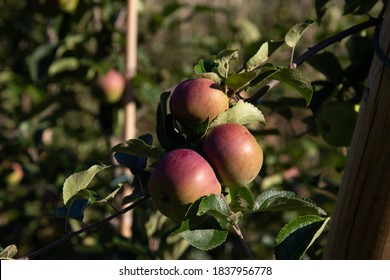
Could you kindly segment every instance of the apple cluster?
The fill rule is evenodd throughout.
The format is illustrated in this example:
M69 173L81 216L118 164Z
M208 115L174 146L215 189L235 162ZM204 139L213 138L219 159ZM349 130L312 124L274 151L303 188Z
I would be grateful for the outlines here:
M168 152L155 166L150 177L148 189L154 203L161 213L170 218L179 221L183 220L189 206L199 198L213 194L220 195L223 187L230 188L249 185L259 173L263 163L263 151L255 138L245 126L239 123L227 122L210 127L196 148L178 148ZM207 119L211 122L220 114L229 108L229 98L215 82L205 78L198 78L184 81L178 84L171 93L169 101L170 111L176 121L186 128L190 130L195 128Z

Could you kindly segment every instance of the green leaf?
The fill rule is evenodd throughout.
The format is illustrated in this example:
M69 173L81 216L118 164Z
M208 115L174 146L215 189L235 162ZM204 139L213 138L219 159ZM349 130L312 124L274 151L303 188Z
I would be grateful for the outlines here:
M263 43L259 49L256 54L249 58L245 64L245 67L246 71L250 71L258 67L263 63L267 61L270 56L283 44L284 44L284 41L268 41L264 43Z
M206 72L204 73L199 73L198 76L204 78L212 80L213 82L219 85L221 84L221 79L219 75L213 72Z
M156 133L160 144L164 149L169 151L174 149L181 145L183 145L186 141L185 137L177 132L175 129L175 122L172 116L172 114L168 114L167 110L169 97L171 93L167 91L161 94L156 116L157 116Z
M237 60L238 58L238 50L223 50L217 54L216 59L215 61L218 66L217 67L218 72L221 76L226 78L228 76L229 72L229 64L231 60Z
M226 78L225 82L227 86L235 92L237 92L247 86L251 86L253 85L253 81L256 80L255 84L256 83L259 83L271 77L274 73L278 71L278 70L279 69L274 66L267 65L260 68L257 68L253 70L246 72L235 74L230 75Z
M352 14L356 15L367 14L371 9L379 0L345 0L345 3L344 10L343 14Z
M171 92L167 91L168 92L163 92L160 96L160 101L158 105L157 112L156 117L157 115L156 132L160 145L165 149L170 150L170 149L173 145L172 141L170 140L168 135L166 126L167 108L167 103Z
M260 110L252 104L244 101L240 99L236 104L236 105L219 114L217 118L210 124L210 127L225 123L231 123L231 122L243 124L255 123L259 123L265 126L265 120L264 116Z
M326 216L326 212L321 208L317 206L314 202L308 199L296 197L295 193L288 191L269 190L262 193L255 199L255 203L253 209L254 212L267 211L298 211L305 214L316 214Z
M202 250L209 250L219 246L227 239L228 229L230 225L225 214L228 213L222 204L221 198L215 195L211 195L208 197L202 197L195 201L189 208L185 217L185 219L177 230L172 233L172 235L177 235L183 238L192 246ZM216 203L218 204L212 207L212 203Z
M186 133L187 135L188 140L193 143L195 143L202 139L203 137L206 133L208 129L209 125L209 118L207 118L207 119L199 124L194 128L190 130L190 131Z
M293 69L286 67L280 67L280 71L276 72L272 77L273 79L278 80L287 84L292 87L296 90L305 98L307 107L310 103L312 98L313 93L313 89L311 83L307 77L300 71L297 69Z
M98 200L95 202L102 203L110 203L116 196L121 189L122 189L122 185L121 185L112 192L104 198Z
M330 218L325 218L313 215L309 215L305 216L301 216L293 220L281 229L277 236L275 243L275 258L279 260L294 260L301 259L303 255L306 251L314 242L320 235L323 231Z
M31 79L35 82L39 81L42 77L46 75L50 66L55 58L55 54L57 47L49 43L43 44L38 46L31 54L27 59L27 64Z
M8 246L4 249L0 248L1 249L0 254L0 259L4 259L2 260L9 259L13 259L13 257L17 254L18 250L16 245L13 244Z
M318 23L320 23L322 19L326 12L326 11L330 5L328 5L330 1L331 0L315 0L315 7L317 18ZM333 4L332 2L331 4Z
M118 152L131 155L143 157L148 157L158 159L160 159L164 153L164 151L160 148L155 146L149 145L143 140L141 139L131 139L123 143L118 144L112 148L112 152Z
M243 186L244 187L240 187L230 188L229 191L231 202L231 207L233 211L241 211L246 212L244 211L252 210L254 206L254 200L253 196L251 192L248 188Z
M271 67L269 71L266 71L260 74L254 79L250 82L249 87L253 87L265 81L266 80L271 79L273 75L280 71L279 68L273 67Z
M226 203L220 196L214 194L210 194L212 195L203 198L200 203L199 206L198 210L197 215L201 216L202 215L207 214L220 219L228 221L228 218L230 214L229 209Z
M134 180L132 182L133 192L129 195L124 197L122 201L122 205L127 204L134 201L134 200L144 196L148 194L148 184L151 173L145 170L141 172L141 173L134 176Z
M68 220L70 218L80 221L82 221L84 217L84 213L85 211L96 199L95 200L94 198L92 203L88 198L78 198L73 197L68 203L68 205L61 208L57 210L56 215L60 217L64 217Z
M344 75L343 70L337 58L333 53L329 52L325 52L318 54L308 60L307 62L316 69L322 73L331 81L332 81L337 84L341 82L343 78Z
M136 155L126 152L115 152L114 156L117 161L120 165L128 167L133 175L139 174L140 173L146 168L148 156L138 155L140 154ZM144 147L150 154L150 149L154 149L151 145L153 142L153 137L150 133L139 136L138 139L144 141L147 146L148 144L148 147ZM126 144L122 144L124 145L123 149L126 149Z
M214 71L213 70L216 66L216 62L211 60L208 60L200 59L196 65L194 66L194 70L195 74L200 74L210 72Z
M184 239L192 246L198 249L203 250L210 250L219 246L226 240L228 232L227 230L213 229L204 229L190 230L187 222L184 222L180 228L176 233L176 234Z
M95 175L101 171L110 167L111 166L95 165L91 167L88 170L75 173L71 175L65 180L63 190L63 200L65 205L67 205L68 201L74 196L76 195L82 190L87 188L89 184L95 176Z
M79 68L79 60L75 57L65 57L67 58L63 58L55 60L50 66L48 70L48 72L49 76L53 76L59 73L69 71L73 71Z
M195 74L200 74L205 73L207 72L205 68L205 63L204 59L200 59L196 65L194 66L194 70Z
M294 48L300 39L303 34L307 29L309 27L316 22L310 19L308 19L303 22L295 25L289 30L285 36L285 40L286 44L292 48Z

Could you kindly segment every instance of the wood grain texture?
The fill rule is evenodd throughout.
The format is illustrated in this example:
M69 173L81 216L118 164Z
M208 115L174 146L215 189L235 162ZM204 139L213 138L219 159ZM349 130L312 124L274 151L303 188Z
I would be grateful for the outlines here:
M324 256L325 259L390 259L390 68L384 65L378 57L374 55L358 119L350 149L332 223ZM390 58L390 6L388 4L379 37L380 48Z

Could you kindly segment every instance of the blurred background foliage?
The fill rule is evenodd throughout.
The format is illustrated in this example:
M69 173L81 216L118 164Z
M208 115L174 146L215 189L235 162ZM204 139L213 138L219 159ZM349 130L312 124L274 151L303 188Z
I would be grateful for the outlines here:
M107 105L95 87L95 78L112 68L124 72L126 5L125 0L73 0L67 1L41 0L0 0L0 247L17 244L21 257L56 240L71 230L79 229L84 224L72 220L69 225L56 212L62 205L62 185L68 175L97 163L111 164L110 136L121 138L124 114L121 102ZM370 16L378 16L383 5L382 1L240 0L163 0L139 1L139 29L138 72L132 83L137 104L137 135L155 132L155 113L160 93L183 80L194 76L193 67L201 57L207 59L224 49L240 49L241 62L257 51L262 42L269 40L283 40L286 33L295 23L311 18L317 21L316 26L309 29L295 50L295 56L327 37L365 20ZM313 83L315 91L311 107L306 108L298 94L285 86L278 86L265 96L258 105L265 115L267 125L263 130L253 131L265 151L265 165L251 188L254 194L271 188L289 190L313 200L331 215L349 148L331 146L322 136L317 113L327 102L338 100L355 105L360 103L372 55L371 43L373 30L369 29L333 45L303 65L301 69ZM133 259L168 258L197 259L239 259L246 258L235 235L231 234L223 245L211 251L205 252L189 247L185 242L169 235L176 225L160 216L150 201L134 210L133 236L129 240L120 234L118 220L98 229L81 235L37 257L43 259ZM283 225L294 217L297 213L259 213L243 219L242 226L243 232L256 259L272 259L274 238ZM85 211L83 223L93 223L114 212L108 205L94 205ZM94 189L103 196L112 192L117 184L109 170L94 181ZM327 238L323 237L307 253L307 258L314 259L320 258ZM288 65L290 50L283 47L271 60L275 64ZM331 124L343 119L343 115L333 116L325 112L325 118ZM336 138L349 137L342 134Z

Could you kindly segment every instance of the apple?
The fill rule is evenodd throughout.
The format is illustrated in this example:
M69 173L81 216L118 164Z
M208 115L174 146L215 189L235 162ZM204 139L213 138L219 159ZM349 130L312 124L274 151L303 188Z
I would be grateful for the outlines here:
M259 172L263 163L263 153L262 149L255 138L246 127L238 123L225 123L211 128L207 133L203 140L201 147L202 154L215 170L221 181L228 188L240 186L245 186L252 182Z
M118 102L121 98L123 94L126 85L126 81L123 75L116 70L112 69L111 69L103 75L101 75L98 79L97 83L104 95L105 99L107 102L112 104Z
M59 0L59 5L61 10L67 13L74 13L77 8L79 0Z
M351 142L355 126L357 120L358 114L355 110L355 104L345 101L333 101L323 105L317 113L317 119L318 129L323 139L329 144L336 147L349 146Z
M229 98L224 92L220 90L218 85L209 79L203 78L199 78L197 79L191 79L183 81L176 86L171 95L169 103L170 110L175 119L188 128L192 128L209 118L210 122L229 107Z
M148 185L149 192L154 203L158 210L164 215L174 220L182 221L190 205L202 196L207 196L211 194L221 195L221 186L212 168L206 160L198 153L189 149L177 149L167 153L155 166L152 172Z

